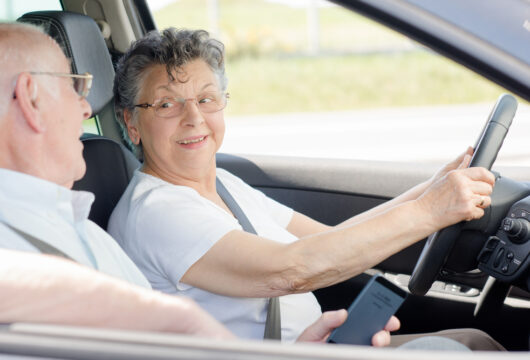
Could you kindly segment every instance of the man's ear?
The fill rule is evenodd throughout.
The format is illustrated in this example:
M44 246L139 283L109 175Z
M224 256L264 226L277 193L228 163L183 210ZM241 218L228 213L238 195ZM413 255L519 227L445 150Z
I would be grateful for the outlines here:
M139 132L133 121L131 112L127 109L125 109L123 114L124 118L124 121L126 125L128 134L133 144L138 145L139 145L141 139L140 136Z
M39 105L38 85L29 73L22 73L18 76L15 88L15 97L21 111L28 126L35 131L40 133L44 131L46 127L44 120L41 115Z

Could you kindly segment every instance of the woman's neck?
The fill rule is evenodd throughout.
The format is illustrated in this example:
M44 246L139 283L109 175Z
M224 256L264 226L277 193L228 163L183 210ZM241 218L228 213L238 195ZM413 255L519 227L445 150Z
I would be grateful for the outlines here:
M159 178L175 185L190 187L199 193L199 195L211 201L223 209L229 214L233 216L231 211L217 193L216 184L216 168L215 161L209 169L198 174L196 170L188 172L186 172L186 176L176 173L175 174L164 171L160 171L160 169L156 167L150 166L147 160L142 167L141 171L152 176Z
M189 169L189 171L176 171L172 172L153 165L146 161L140 170L145 173L158 178L175 185L186 186L195 189L202 197L211 198L216 192L216 168L215 163L207 169Z

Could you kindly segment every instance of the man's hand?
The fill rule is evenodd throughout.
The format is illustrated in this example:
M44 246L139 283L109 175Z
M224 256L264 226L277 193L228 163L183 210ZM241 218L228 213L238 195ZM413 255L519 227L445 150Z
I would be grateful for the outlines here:
M348 315L346 310L341 310L324 312L318 320L307 328L300 336L297 341L304 342L325 342L330 335L331 331L343 324ZM397 331L400 327L400 321L393 315L386 325L384 329L377 333L372 338L372 345L378 347L386 346L390 344L390 331Z

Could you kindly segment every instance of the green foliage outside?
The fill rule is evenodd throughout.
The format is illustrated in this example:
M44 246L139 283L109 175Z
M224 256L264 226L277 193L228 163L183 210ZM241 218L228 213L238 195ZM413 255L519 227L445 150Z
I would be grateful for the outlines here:
M239 114L308 111L330 111L377 107L411 106L454 103L455 102L468 103L488 101L493 102L502 91L499 87L491 85L470 72L462 69L441 58L425 52L415 52L395 55L349 56L287 59L274 59L269 57L240 59L227 64L231 100L227 111L231 114Z
M96 123L96 117L92 117L83 121L83 132L85 133L96 134L100 134L98 126Z
M483 102L493 102L503 90L460 66L420 47L404 37L362 17L339 7L328 7L319 9L320 49L318 56L307 56L306 9L286 6L261 0L219 0L219 17L220 39L226 45L227 69L231 99L227 112L233 115L281 112L324 111L333 111L375 107L388 107ZM179 28L210 29L207 0L181 0L153 13L159 30L172 25Z

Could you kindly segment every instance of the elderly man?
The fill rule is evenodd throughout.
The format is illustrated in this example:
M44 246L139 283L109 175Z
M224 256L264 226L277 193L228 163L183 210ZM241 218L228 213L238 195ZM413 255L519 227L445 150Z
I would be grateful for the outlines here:
M218 337L234 337L231 333L190 300L151 291L146 279L110 236L87 218L94 198L93 193L70 191L74 182L85 174L85 164L82 154L83 145L79 139L83 120L88 118L92 111L85 98L90 88L91 75L74 75L70 73L70 65L57 43L38 28L22 24L0 24L1 73L0 80L0 247L13 250L53 253L70 259L87 267L45 256L26 254L4 250L0 251L2 299L0 303L0 322L27 321L175 332ZM323 341L330 331L344 322L347 313L343 310L325 314L304 332L299 339L305 341ZM385 330L374 335L373 345L387 345L390 338L387 330L396 330L400 325L394 317ZM129 283L98 274L88 267ZM83 313L77 310L81 301L90 306L83 306Z

